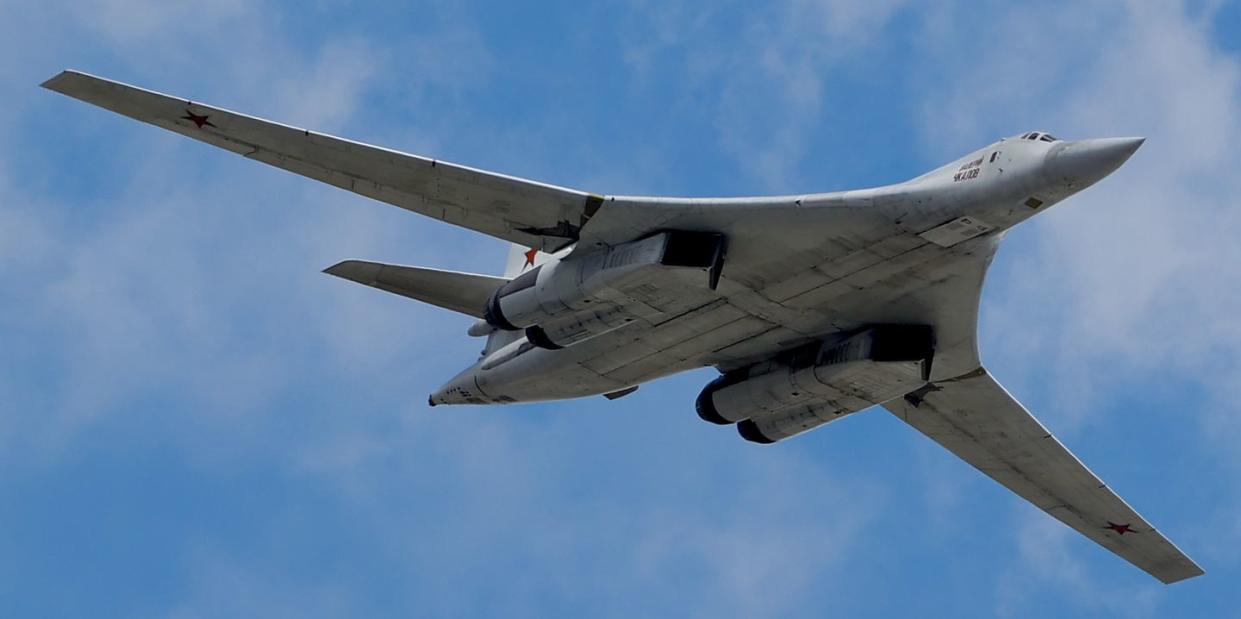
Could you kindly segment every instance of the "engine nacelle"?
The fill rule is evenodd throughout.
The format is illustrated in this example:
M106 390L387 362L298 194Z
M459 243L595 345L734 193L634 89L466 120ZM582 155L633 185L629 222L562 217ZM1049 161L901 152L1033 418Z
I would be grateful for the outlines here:
M559 349L609 332L628 324L637 318L620 306L600 303L595 308L582 312L571 312L565 316L550 320L545 323L529 327L525 330L527 338L537 346L550 349Z
M773 442L913 391L926 382L925 375L933 354L933 335L930 327L917 325L879 325L843 338L832 340L795 352L789 359L760 364L738 372L725 374L708 385L697 398L696 408L700 418L718 424L737 423L742 437L759 442Z
M766 413L738 422L737 429L741 437L749 441L762 444L769 444L810 430L873 405L869 402L859 408L852 410L840 408L838 404L799 404L776 412Z
M517 277L497 290L484 308L484 321L499 329L511 330L526 329L531 343L548 348L560 348L616 329L639 317L633 311L635 304L626 293L626 289L659 280L675 286L677 280L706 270L716 277L722 263L724 238L718 233L668 231L579 257L545 263ZM702 284L708 284L708 278L703 277Z

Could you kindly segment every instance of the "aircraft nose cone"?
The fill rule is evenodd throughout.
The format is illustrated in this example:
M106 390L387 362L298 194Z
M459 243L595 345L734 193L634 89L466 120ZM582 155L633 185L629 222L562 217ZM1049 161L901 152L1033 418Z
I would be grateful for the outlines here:
M1136 137L1079 140L1065 144L1062 148L1049 152L1047 163L1054 178L1075 188L1080 188L1094 183L1116 170L1144 143L1145 138Z

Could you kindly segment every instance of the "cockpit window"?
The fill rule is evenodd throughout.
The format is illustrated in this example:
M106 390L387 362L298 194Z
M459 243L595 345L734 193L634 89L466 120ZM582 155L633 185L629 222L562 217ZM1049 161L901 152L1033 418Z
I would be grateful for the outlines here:
M1059 139L1048 133L1039 132L1035 131L1036 132L1029 132L1021 136L1020 139L1033 141L1054 142L1059 141Z

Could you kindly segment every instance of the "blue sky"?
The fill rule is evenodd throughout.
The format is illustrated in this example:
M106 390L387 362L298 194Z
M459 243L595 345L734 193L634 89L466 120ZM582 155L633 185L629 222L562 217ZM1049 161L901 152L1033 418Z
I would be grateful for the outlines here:
M511 3L184 2L0 0L0 283L0 615L157 617L296 616L1234 616L1241 598L1241 421L1234 391L1241 382L1241 305L1237 155L1241 125L1241 9L1236 2L938 2L806 0L782 4L649 2L542 2L537 10ZM395 148L597 192L704 196L825 191L901 181L999 137L1042 128L1069 138L1144 134L1147 145L1113 177L1011 233L997 258L984 294L982 355L993 372L1106 481L1205 567L1207 576L1167 588L1028 506L879 410L772 447L758 447L697 419L692 404L710 369L659 381L629 397L498 408L426 408L425 394L473 360L481 343L463 335L470 320L319 274L320 269L348 257L498 273L504 244L275 170L43 91L36 84L66 67Z

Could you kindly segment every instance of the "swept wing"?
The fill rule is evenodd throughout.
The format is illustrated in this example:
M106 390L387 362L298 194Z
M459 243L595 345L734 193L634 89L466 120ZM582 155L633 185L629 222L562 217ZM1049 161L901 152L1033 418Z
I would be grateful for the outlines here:
M550 252L576 241L584 225L603 203L603 197L571 189L480 170L314 132L143 89L75 71L64 71L42 84L46 88L241 155L399 207L512 242Z
M910 395L884 404L885 408L974 467L1070 527L1167 584L1204 574L1201 568L1143 518L1086 467L994 379L982 367L955 379L937 381Z

